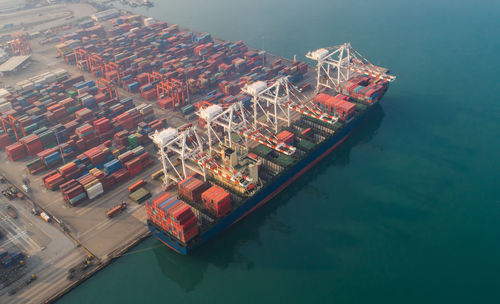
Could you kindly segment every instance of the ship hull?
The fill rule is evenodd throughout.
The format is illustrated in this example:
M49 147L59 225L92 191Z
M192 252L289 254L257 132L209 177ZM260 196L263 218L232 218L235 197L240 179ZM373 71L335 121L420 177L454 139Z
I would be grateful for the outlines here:
M283 190L325 157L341 144L352 132L359 124L373 107L372 105L365 113L354 120L340 132L330 137L318 146L309 154L264 187L251 197L245 200L241 206L230 214L221 220L213 227L202 234L195 243L187 245L183 244L171 236L159 229L148 221L148 227L155 237L171 249L181 254L186 255L191 251L197 248L246 216L253 212L254 210L263 205Z

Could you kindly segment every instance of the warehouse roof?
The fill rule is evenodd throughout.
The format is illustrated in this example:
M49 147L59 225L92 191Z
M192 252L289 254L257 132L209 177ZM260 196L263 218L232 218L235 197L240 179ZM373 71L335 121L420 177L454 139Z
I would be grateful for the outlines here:
M32 56L29 55L25 56L16 56L12 57L1 65L0 66L0 72L11 72L15 70L27 61Z

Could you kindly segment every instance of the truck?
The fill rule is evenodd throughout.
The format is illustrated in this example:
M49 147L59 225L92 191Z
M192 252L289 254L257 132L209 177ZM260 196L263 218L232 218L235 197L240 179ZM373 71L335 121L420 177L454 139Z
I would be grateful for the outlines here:
M18 217L17 213L13 207L9 205L7 208L8 211L10 216L15 219Z
M51 218L47 213L43 212L41 212L40 215L40 217L44 220L49 223L51 222Z
M126 202L122 202L122 203L117 205L110 209L106 212L106 216L109 218L111 218L122 212L122 211L126 209L127 205Z

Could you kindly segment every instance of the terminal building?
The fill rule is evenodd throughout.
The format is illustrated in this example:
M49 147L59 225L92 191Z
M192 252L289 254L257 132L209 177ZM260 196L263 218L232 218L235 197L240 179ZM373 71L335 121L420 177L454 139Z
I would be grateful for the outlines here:
M0 65L0 74L4 76L7 76L13 74L27 66L30 62L31 58L30 54L25 56L14 56L10 58L6 61Z

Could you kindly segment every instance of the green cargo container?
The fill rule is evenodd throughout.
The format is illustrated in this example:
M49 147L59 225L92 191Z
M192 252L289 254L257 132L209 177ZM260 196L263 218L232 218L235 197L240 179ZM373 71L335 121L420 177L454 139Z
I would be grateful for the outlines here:
M26 167L29 169L30 168L34 166L40 165L42 162L43 161L39 158L35 158L37 159L34 159L27 163Z
M294 159L291 157L287 155L280 153L279 152L277 159L276 157L274 162L283 167L287 167L293 164L294 163Z
M128 143L131 148L132 149L138 146L138 139L136 135L134 134L128 136Z
M40 128L34 131L34 134L40 135L41 134L49 130L48 129L47 127L43 127L41 128Z
M151 193L144 188L139 188L139 189L129 195L129 198L134 201L138 203L141 203L145 201L151 197Z
M37 93L39 92L33 91L29 91L27 92L23 92L22 95L23 97L28 98L32 97L39 94Z
M136 147L131 150L134 154L136 156L138 156L144 153L145 151L144 147L140 146L138 146Z
M76 91L72 90L68 90L67 93L68 96L74 99L76 99L77 95L78 95Z
M297 148L306 152L308 152L314 149L315 145L314 143L305 139L301 139L297 144Z
M268 147L261 144L258 145L258 146L252 149L255 154L265 157L272 152L272 149Z
M194 109L193 105L188 105L181 108L183 115L187 115L193 113L195 109Z
M56 81L59 82L66 80L68 77L68 75L64 75L62 76L56 77Z
M38 127L38 124L36 123L34 123L29 125L25 127L24 128L25 132L29 133L33 133Z
M256 147L250 151L282 167L287 167L294 163L295 160L291 157L276 151L276 153L271 153L276 150L274 150L268 147L261 144Z
M39 134L40 139L45 149L50 148L56 145L56 139L55 135L53 131L48 130L46 132Z
M66 109L67 113L70 114L74 113L80 109L80 106L78 105L74 105L76 106L71 106Z
M51 99L52 98L48 95L44 96L38 100L41 102L44 102Z

